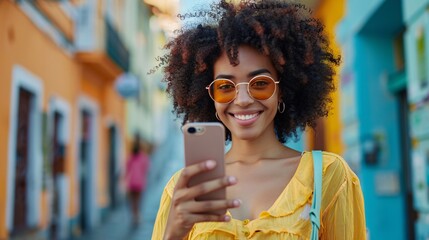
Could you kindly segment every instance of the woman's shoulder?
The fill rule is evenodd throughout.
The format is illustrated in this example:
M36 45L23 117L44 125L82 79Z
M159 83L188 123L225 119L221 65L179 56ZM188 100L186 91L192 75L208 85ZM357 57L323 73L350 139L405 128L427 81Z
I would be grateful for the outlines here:
M343 177L344 179L353 178L355 177L355 174L345 159L341 156L337 154L330 152L323 151L323 175L335 175L339 177Z
M357 178L355 174L349 166L342 156L331 152L324 151L322 152L323 160L323 179L324 183L331 180L339 182L343 182L349 180L353 180ZM313 173L313 163L311 151L307 151L303 153L302 161L307 166L303 168L305 172L309 173L306 176L312 179Z

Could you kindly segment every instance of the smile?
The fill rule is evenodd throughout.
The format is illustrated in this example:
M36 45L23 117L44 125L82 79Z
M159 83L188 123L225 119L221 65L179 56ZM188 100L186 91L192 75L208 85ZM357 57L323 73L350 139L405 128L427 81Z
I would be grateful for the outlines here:
M254 118L258 116L259 114L260 113L256 113L252 114L244 114L246 115L240 114L234 114L234 117L240 120L249 120Z

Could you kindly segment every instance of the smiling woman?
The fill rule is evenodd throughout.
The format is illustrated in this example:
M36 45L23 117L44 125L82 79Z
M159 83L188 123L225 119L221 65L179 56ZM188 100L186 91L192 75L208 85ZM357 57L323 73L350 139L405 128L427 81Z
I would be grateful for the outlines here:
M215 100L215 108L219 118L231 133L233 141L232 144L236 144L235 138L262 141L270 139L277 141L274 130L274 124L273 120L277 113L277 108L280 101L279 97L279 93L276 89L276 81L273 79L278 79L278 74L269 57L261 53L256 49L246 45L238 47L238 53L237 57L238 65L231 65L226 53L221 54L219 58L215 61L213 69L216 82L219 76L226 76L230 79L238 86L233 97L229 102L234 101L234 104L226 104ZM250 83L261 78L272 86L265 88L267 91L266 95L257 90L249 90L257 87L250 87ZM246 84L250 89L246 91ZM260 94L251 94L255 91ZM257 98L262 95L265 98Z
M225 126L226 140L232 143L225 155L225 177L206 182L189 188L189 178L214 170L214 162L207 159L202 163L188 166L174 175L164 189L152 239L309 239L311 234L310 207L313 200L313 165L312 154L296 151L282 144L289 138L297 135L297 131L306 127L315 127L315 120L328 114L329 94L334 90L333 67L339 64L339 58L332 53L320 22L310 17L306 7L283 2L284 1L243 1L236 5L223 1L212 5L209 10L181 16L203 19L201 24L182 29L177 37L167 44L168 53L165 69L165 79L168 84L167 90L172 96L176 113L183 117L183 121L220 122ZM362 194L358 178L340 156L324 151L320 160L323 170L323 179L320 210L321 218L317 237L321 239L365 239L365 220ZM196 201L199 195L226 188L227 199L212 201ZM227 210L226 215L206 214L216 210Z

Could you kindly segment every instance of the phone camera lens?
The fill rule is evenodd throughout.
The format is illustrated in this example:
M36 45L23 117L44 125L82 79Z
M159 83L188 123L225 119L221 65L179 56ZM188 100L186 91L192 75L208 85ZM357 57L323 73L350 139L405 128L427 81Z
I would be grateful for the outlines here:
M195 127L191 127L189 128L188 129L188 133L192 134L196 132L196 128Z

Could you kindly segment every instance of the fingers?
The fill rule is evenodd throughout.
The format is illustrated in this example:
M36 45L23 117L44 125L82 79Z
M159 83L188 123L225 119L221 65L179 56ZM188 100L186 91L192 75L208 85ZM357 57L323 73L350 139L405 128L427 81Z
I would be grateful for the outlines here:
M234 177L228 176L204 182L191 187L188 187L189 180L196 175L205 172L213 170L216 166L216 162L212 160L209 160L204 162L192 165L185 168L182 172L179 178L174 191L171 204L171 209L168 221L173 225L187 228L198 222L219 222L230 221L230 216L221 214L221 215L214 213L216 211L239 207L241 202L237 199L229 200L219 200L195 201L196 198L202 195L236 184L238 180Z
M210 192L233 185L237 183L237 179L235 177L231 176L227 176L222 178L209 181L199 184L189 188L185 187L186 188L176 188L174 193L173 196L173 204L176 205L182 202L191 201L193 202L195 198Z
M201 215L201 213L213 212L213 211L239 207L241 205L241 201L238 199L231 199L229 200L217 200L209 201L193 202L189 202L182 204L178 210L181 211L186 212L190 212L192 213Z
M193 201L193 202L190 201L183 203L175 208L172 209L174 213L174 217L170 217L174 220L175 224L173 225L182 227L186 229L190 229L195 223L202 222L229 222L232 218L228 215L224 214L220 215L209 213L207 212L223 209L240 207L241 201L237 199L232 200L220 200L197 202Z
M235 177L231 176L226 176L226 177L209 181L197 185L189 188L187 194L188 192L188 197L192 199L210 192L233 185L237 183L237 179Z
M208 160L208 161L203 162L189 166L183 169L183 170L179 179L176 185L176 188L185 188L190 179L191 178L196 175L200 173L205 172L211 170L216 166L216 162L212 160Z
M208 214L204 215L200 214L191 214L185 215L177 214L176 218L175 219L177 226L183 227L187 229L191 229L194 224L200 222L229 222L232 218L228 215L218 215Z
M215 215L207 215L195 214L191 216L193 217L192 218L194 223L203 222L229 222L231 219L232 218L228 215L219 215L221 216Z

